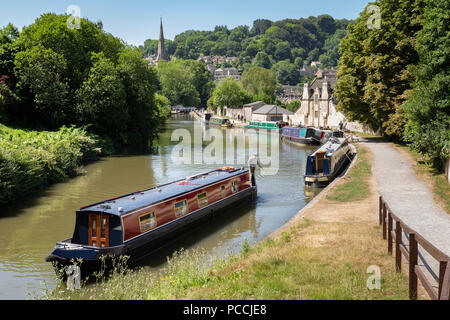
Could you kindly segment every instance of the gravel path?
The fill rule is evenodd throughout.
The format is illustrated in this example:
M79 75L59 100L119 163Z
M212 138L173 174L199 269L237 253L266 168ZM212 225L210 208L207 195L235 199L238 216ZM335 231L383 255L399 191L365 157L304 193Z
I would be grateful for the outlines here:
M361 143L371 150L374 158L373 171L377 179L378 185L378 190L395 214L409 226L447 255L450 256L450 216L438 207L433 200L433 196L425 182L419 180L415 174L410 162L406 159L388 143L366 141ZM435 271L436 264L429 260L429 256L422 251L423 255Z

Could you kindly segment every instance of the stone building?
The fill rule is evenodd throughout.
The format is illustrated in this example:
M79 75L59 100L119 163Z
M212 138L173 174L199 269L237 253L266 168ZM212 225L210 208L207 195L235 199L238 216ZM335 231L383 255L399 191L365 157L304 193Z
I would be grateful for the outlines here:
M251 121L273 121L271 122L282 121L289 122L289 116L292 116L293 114L294 113L284 108L274 105L265 105L253 111L251 119Z
M332 96L333 91L332 88L338 80L334 77L325 77L321 79L316 79L309 83L304 84L300 107L291 118L291 124L318 127L323 127L338 128L341 121L344 123L346 121L344 115L336 110L337 101Z

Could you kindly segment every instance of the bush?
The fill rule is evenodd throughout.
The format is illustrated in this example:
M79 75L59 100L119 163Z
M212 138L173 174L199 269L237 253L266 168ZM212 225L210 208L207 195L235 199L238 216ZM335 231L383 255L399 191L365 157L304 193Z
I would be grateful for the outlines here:
M101 155L107 154L112 151L107 142L94 135L90 134L84 128L62 127L58 132L40 131L28 131L9 128L0 124L0 205L16 200L51 183L62 181L77 174L77 170L81 164L97 159ZM109 147L102 151L102 145Z

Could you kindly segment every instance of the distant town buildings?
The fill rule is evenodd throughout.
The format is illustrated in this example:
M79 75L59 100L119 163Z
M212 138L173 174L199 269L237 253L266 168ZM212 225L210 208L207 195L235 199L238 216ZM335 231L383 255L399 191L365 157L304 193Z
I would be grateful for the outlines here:
M214 71L214 77L216 82L219 82L224 79L228 77L231 77L238 81L240 81L241 77L241 74L240 76L237 68L219 68Z

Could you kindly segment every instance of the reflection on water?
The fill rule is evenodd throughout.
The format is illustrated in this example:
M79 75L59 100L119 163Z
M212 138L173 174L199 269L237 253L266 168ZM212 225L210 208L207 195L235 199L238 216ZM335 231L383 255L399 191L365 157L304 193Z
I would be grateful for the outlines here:
M172 158L172 151L180 142L171 140L172 132L177 129L185 129L194 134L194 122L190 117L175 117L168 122L164 131L159 138L157 152L151 155L137 156L119 156L107 158L84 167L85 173L64 183L54 185L30 198L10 206L1 208L0 221L0 299L25 299L38 296L45 287L54 288L54 273L51 265L45 262L45 258L52 249L56 242L71 237L75 219L75 211L82 206L119 195L148 188L222 166L224 164L175 164ZM190 233L145 261L148 268L158 268L164 265L167 255L181 248L201 247L211 251L239 251L245 238L250 244L262 239L285 223L312 199L321 189L303 191L303 177L307 154L312 152L313 148L306 146L299 147L279 142L279 169L276 175L265 175L257 174L258 198L254 204L243 203L232 209L226 211L216 219ZM239 157L247 159L250 152L247 138L247 145L235 143L236 152L233 161L224 165L235 165ZM260 135L260 143L272 145L271 136L263 133ZM242 129L235 128L223 131L232 131L237 137L242 137L247 133ZM204 137L208 128L203 126L202 133ZM207 147L211 142L203 142L203 147ZM223 158L230 160L226 156L226 149Z

